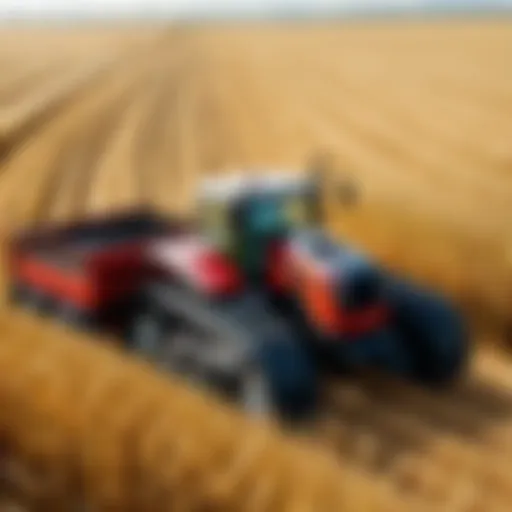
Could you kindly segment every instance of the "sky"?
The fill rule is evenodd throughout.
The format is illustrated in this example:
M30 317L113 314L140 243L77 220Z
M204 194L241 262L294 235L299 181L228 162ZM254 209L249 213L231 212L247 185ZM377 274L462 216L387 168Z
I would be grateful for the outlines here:
M30 18L75 17L79 18L84 16L105 17L119 16L124 17L136 16L143 13L151 13L164 15L170 17L211 12L223 14L231 12L251 14L289 10L299 10L325 11L331 9L372 8L395 7L412 8L431 5L451 7L462 4L488 4L492 3L512 6L512 0L0 0L0 17Z

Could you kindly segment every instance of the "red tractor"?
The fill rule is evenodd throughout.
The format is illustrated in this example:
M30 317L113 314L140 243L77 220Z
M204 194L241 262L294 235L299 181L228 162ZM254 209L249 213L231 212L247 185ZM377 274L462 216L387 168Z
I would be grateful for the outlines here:
M129 348L169 370L210 386L250 411L295 419L310 415L317 405L319 378L326 370L344 371L372 367L427 384L448 384L459 374L467 358L468 338L462 317L444 299L429 291L422 290L382 269L349 245L336 242L321 230L320 185L317 176L273 175L250 177L244 174L205 180L199 191L197 222L169 221L150 212L127 212L116 217L92 219L70 226L41 228L16 237L11 244L11 300L84 328L115 333Z

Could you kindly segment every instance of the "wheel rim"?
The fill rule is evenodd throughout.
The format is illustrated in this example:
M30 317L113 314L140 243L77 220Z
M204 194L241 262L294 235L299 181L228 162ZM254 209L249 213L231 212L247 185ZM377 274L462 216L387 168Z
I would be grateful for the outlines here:
M158 353L160 342L161 333L158 323L151 315L147 314L139 318L135 324L133 335L134 347L137 352L149 358L155 357Z
M190 380L198 381L198 371L190 354L190 348L193 343L192 334L184 332L178 332L169 338L168 342L163 346L159 352L162 367L169 371L180 375Z
M243 374L241 385L241 399L244 410L250 415L259 416L270 416L274 411L271 396L268 384L264 376L260 370L254 368Z

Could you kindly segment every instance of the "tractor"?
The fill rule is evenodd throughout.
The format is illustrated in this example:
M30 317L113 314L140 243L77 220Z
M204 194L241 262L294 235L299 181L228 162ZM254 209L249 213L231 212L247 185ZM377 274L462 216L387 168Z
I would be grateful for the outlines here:
M152 212L139 213L129 212L107 219L86 219L83 223L18 235L11 245L11 296L13 303L23 303L86 330L115 333L128 349L164 369L200 385L206 385L252 414L269 415L294 421L312 416L318 406L321 377L332 371L346 375L361 369L372 368L424 385L447 386L462 372L468 355L468 335L463 318L447 300L384 269L347 242L338 242L323 229L322 175L318 173L261 172L252 174L241 172L204 179L197 191L197 216L189 222L159 218ZM354 201L354 188L345 185L338 196L347 203Z

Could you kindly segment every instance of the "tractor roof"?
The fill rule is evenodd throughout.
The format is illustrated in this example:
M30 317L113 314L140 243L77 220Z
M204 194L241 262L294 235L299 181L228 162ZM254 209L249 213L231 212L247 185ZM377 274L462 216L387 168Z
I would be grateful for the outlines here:
M221 200L229 200L238 197L247 192L292 193L299 192L311 184L309 176L295 172L285 171L281 171L273 169L256 169L249 173L248 170L242 170L222 175L208 177L203 179L199 188L200 197Z

